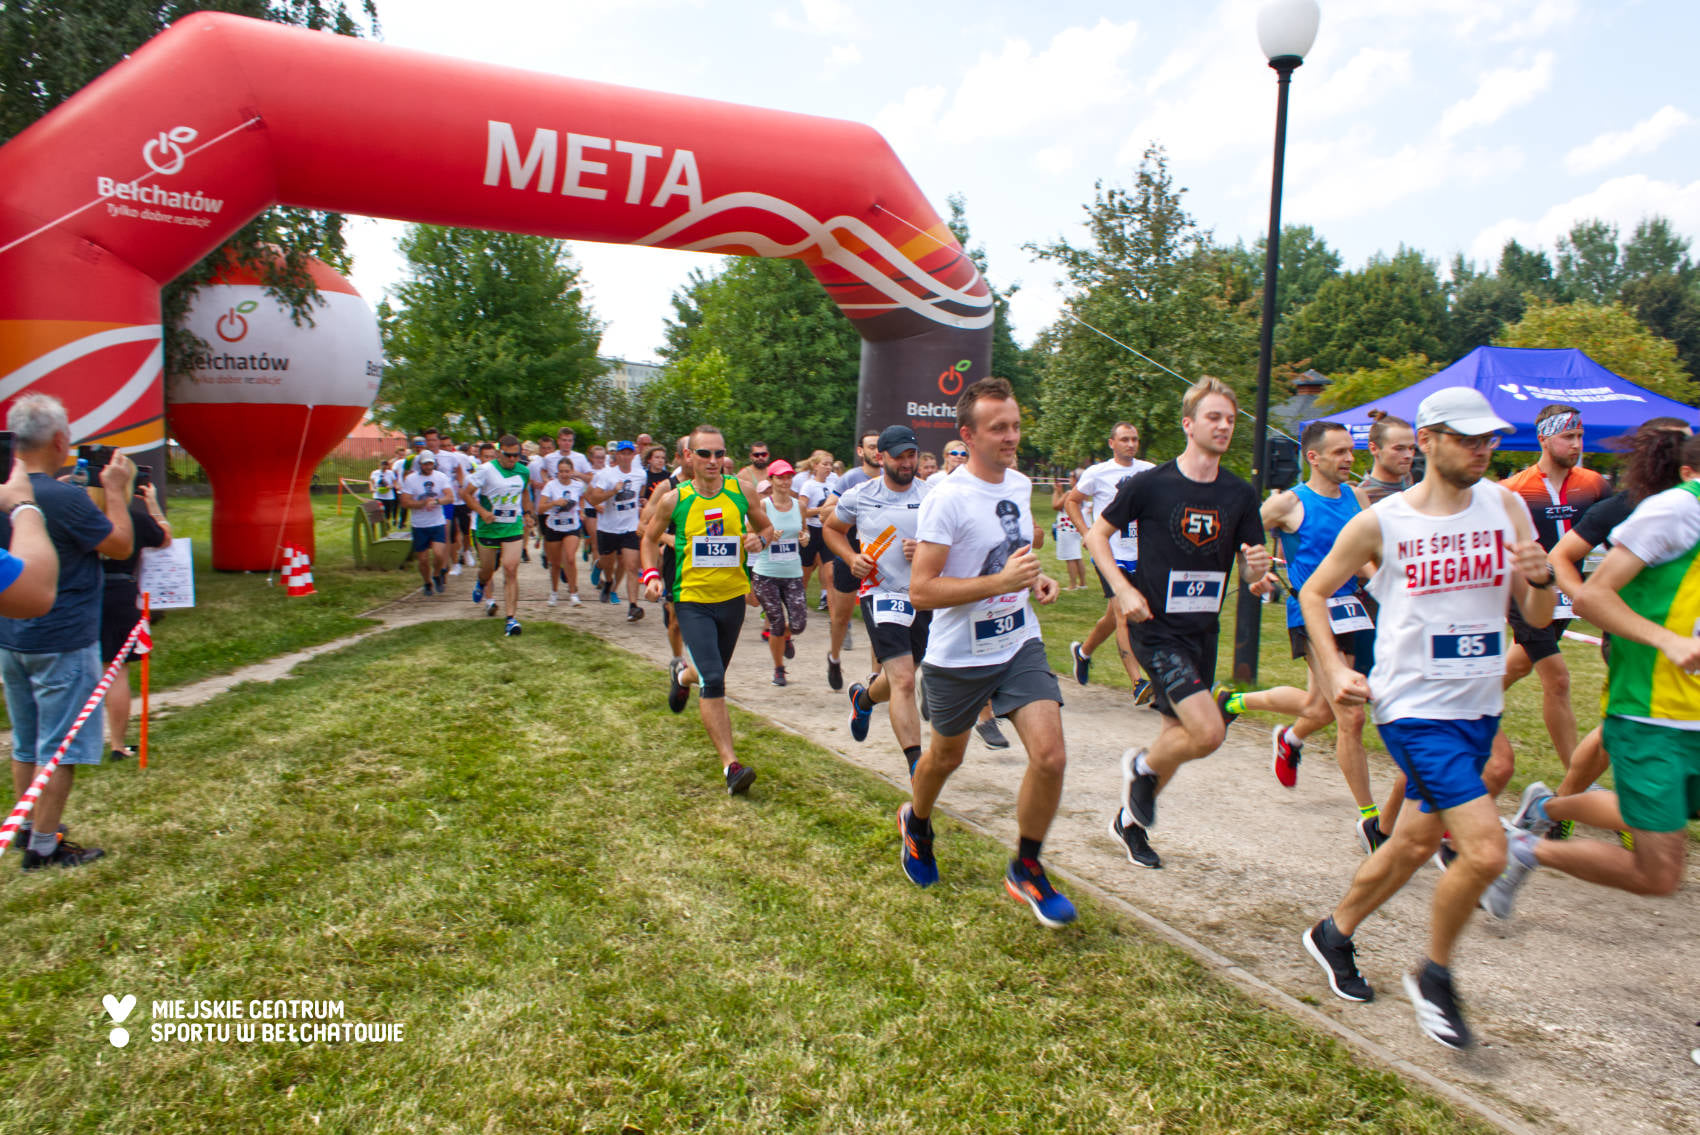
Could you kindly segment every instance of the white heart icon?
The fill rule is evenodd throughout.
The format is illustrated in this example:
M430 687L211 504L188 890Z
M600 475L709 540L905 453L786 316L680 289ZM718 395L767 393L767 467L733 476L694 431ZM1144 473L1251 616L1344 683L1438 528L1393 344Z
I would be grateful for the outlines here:
M102 1004L115 1023L122 1023L130 1014L136 1003L136 998L134 994L125 995L121 1000L109 994L103 996Z

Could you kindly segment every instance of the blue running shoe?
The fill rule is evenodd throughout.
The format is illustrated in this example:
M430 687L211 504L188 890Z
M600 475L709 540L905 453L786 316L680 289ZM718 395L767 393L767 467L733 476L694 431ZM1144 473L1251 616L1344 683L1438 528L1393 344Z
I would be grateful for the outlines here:
M592 566L591 572L590 585L593 587L600 587L602 576L601 569L599 563Z
M910 803L905 803L898 809L898 821L902 846L900 862L906 875L916 885L924 888L933 885L939 878L937 866L932 850L933 838L931 834L923 835L917 834L912 826L913 817Z
M1050 884L1043 867L1035 860L1011 860L1006 872L1005 886L1012 897L1029 905L1038 921L1047 928L1060 928L1076 920L1076 910L1072 903Z
M867 692L863 683L853 683L849 691L851 710L849 725L852 736L858 742L865 741L869 731L872 709L871 702L867 711L860 708L859 696Z
M483 602L484 596L484 586L482 582L476 582L472 591L472 600L475 604Z

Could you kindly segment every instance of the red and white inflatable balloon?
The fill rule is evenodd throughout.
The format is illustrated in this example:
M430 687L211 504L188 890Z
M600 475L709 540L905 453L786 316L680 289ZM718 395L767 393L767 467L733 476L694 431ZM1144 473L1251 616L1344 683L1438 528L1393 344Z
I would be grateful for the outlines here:
M168 391L170 433L206 470L213 488L212 565L221 570L272 570L286 544L312 551L314 547L309 485L314 467L355 427L376 396L382 372L381 344L375 315L347 279L315 259L309 268L324 303L313 310L313 324L298 324L247 270L230 270L198 293L182 325L205 343L186 374L172 378Z

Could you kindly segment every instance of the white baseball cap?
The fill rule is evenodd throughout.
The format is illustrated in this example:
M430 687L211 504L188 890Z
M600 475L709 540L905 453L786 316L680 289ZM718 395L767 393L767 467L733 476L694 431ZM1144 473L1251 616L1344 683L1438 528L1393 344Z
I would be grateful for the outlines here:
M1418 408L1415 426L1419 429L1443 425L1464 436L1476 436L1494 432L1512 433L1516 428L1495 414L1491 405L1483 394L1473 387L1450 387L1433 392L1421 402Z

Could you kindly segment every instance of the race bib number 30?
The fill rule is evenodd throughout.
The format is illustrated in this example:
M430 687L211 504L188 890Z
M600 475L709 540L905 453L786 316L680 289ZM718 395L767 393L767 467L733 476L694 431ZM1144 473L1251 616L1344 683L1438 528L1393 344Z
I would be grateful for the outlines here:
M735 538L697 538L691 543L692 559L692 566L699 568L736 568L741 566L739 551L740 541Z
M1428 679L1475 679L1502 675L1504 671L1504 641L1505 627L1503 623L1436 623L1426 627L1426 649L1422 675Z
M998 612L989 612L976 616L972 624L972 652L975 656L998 653L1008 648L1025 625L1025 610L1020 608Z
M1221 609L1227 572L1171 571L1169 574L1165 609L1167 613L1216 613Z

